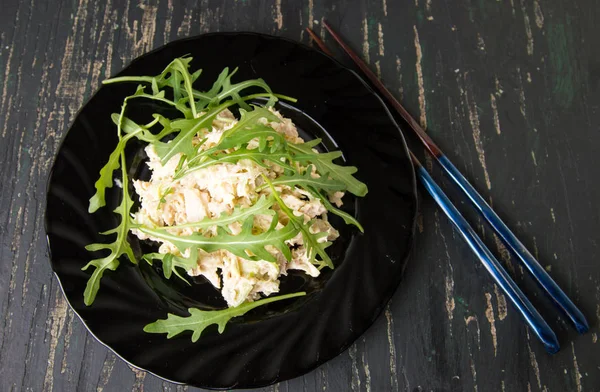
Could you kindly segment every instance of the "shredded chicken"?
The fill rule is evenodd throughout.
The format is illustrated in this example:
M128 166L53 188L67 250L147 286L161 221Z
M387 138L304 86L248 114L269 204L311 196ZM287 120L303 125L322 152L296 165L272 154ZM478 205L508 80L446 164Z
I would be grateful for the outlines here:
M241 160L236 163L218 163L193 172L177 180L173 178L180 160L180 153L174 156L163 166L153 146L149 145L146 150L149 159L147 164L152 172L150 181L134 181L134 188L140 199L141 207L134 215L135 222L152 227L166 227L201 221L206 218L213 219L224 214L230 214L235 208L251 206L262 194L268 195L270 191L261 188L263 175L273 179L283 174L283 168L269 161L264 168L250 160ZM261 260L248 260L237 256L223 249L210 253L199 250L197 266L186 272L192 276L202 275L221 292L228 305L232 307L279 291L279 277L287 274L287 270L301 270L313 277L319 276L319 270L311 263L300 234L286 242L291 250L292 259L288 261L278 249L268 246L267 250L276 257L277 263ZM327 220L327 211L321 201L302 189L278 186L277 190L286 206L290 208L295 215L303 217L305 223L312 222L309 230L313 233L326 233L320 238L320 242L335 240L339 235ZM199 146L201 152L216 145L225 131L235 125L237 121L229 110L224 110L214 120L210 131L201 137L207 139ZM289 144L303 142L291 120L284 118L277 111L272 110L282 121L267 123L275 130L284 135ZM273 219L278 219L276 230L288 223L289 217L278 210L276 215L254 215L253 230L263 232L269 229ZM132 231L141 239L148 239L160 242L159 252L182 256L178 249L172 243L147 236L137 230ZM178 235L190 235L199 230L187 227L168 229L170 233ZM328 196L331 202L340 207L343 192L336 192ZM241 223L237 222L229 225L230 234L237 235L242 231ZM216 235L216 228L202 231L207 236ZM249 149L258 147L258 141L254 140L247 145ZM194 143L201 144L199 135Z

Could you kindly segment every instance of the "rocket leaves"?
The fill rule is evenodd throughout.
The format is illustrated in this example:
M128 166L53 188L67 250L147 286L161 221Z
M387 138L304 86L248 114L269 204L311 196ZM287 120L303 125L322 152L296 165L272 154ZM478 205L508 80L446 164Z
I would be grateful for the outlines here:
M264 247L271 246L281 251L288 261L291 257L291 252L285 241L291 239L297 235L299 229L293 224L289 224L281 229L276 230L277 219L273 219L270 227L265 233L253 234L253 217L248 217L243 223L241 232L234 236L221 227L217 227L217 236L208 237L202 234L178 235L169 233L167 228L151 228L142 226L137 229L148 236L169 242L176 246L182 254L189 249L194 250L201 249L208 253L223 249L241 258L253 260L264 260L276 263L277 258Z
M347 223L363 229L354 217L334 207L328 200L328 193L346 191L364 197L368 191L367 186L355 177L356 167L340 165L341 151L318 153L312 149L322 142L318 139L298 144L289 142L276 125L282 118L272 107L278 99L295 100L285 96L274 94L263 79L253 79L235 83L231 80L237 70L224 69L206 92L193 87L202 70L191 72L192 57L184 56L173 60L160 74L153 76L124 76L105 80L103 84L132 83L137 85L135 92L124 98L120 111L111 117L116 126L118 143L100 172L88 207L90 214L105 206L107 189L113 187L115 171L120 170L122 200L113 212L119 216L119 225L101 234L110 237L109 242L89 244L86 249L99 255L84 266L83 271L93 268L84 293L84 303L89 306L93 303L100 288L100 281L106 271L115 271L123 259L135 264L137 260L127 238L130 231L166 245L169 253L146 253L140 257L149 263L160 261L165 279L176 276L187 282L181 271L189 272L197 267L199 254L223 250L246 260L279 263L284 258L291 262L294 239L301 236L308 260L319 268L335 266L325 250L329 245L326 232L312 233L311 228L319 218L308 219L305 215L298 216L285 203L279 192L297 191L320 203L330 212L339 216ZM164 226L149 219L142 223L132 215L133 201L129 194L129 182L125 151L132 140L151 145L163 166L175 159L177 165L167 177L166 187L160 184L158 209L174 197L174 187L185 184L184 180L196 172L217 164L234 165L241 161L251 161L240 165L246 174L251 172L250 183L257 196L252 196L248 206L229 208L218 216L209 216L195 222ZM306 294L294 293L245 303L229 309L213 311L189 309L190 315L185 317L169 314L167 318L147 325L144 330L150 333L167 333L168 338L185 331L192 331L192 341L196 341L208 326L216 324L221 334L229 320L265 304ZM126 116L127 105L134 100L149 100L169 107L169 113L177 113L176 119L153 112L146 123ZM264 106L251 103L258 98L267 99ZM240 112L235 121L228 109ZM226 124L222 129L213 124Z
M326 173L333 179L341 182L345 184L346 190L359 197L364 197L368 192L367 186L352 175L357 172L357 168L353 166L342 166L332 162L343 155L341 151L336 151L320 154L312 151L312 147L320 143L320 139L316 139L311 142L300 144L290 144L290 150L294 155L293 159L299 162L314 164L320 173Z
M261 299L257 301L244 303L235 307L219 310L205 311L193 308L188 309L190 315L182 317L172 314L168 314L167 319L162 320L158 320L145 326L144 331L150 333L166 333L168 339L181 333L187 331L192 331L191 341L195 342L199 339L204 330L211 325L216 324L218 327L218 332L222 334L227 324L232 318L242 316L254 308L278 301L306 295L305 291L294 293Z

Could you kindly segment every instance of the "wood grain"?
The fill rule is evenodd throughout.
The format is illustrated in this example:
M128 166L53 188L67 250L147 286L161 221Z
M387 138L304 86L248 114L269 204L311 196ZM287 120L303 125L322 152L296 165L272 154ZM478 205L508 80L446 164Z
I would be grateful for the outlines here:
M224 0L176 1L0 0L0 32L0 391L190 391L129 367L90 336L64 300L48 264L43 219L46 180L55 151L79 108L104 80L135 57L175 39L210 31L259 31L310 43L303 29L309 27L331 44L321 25L325 17L357 51L361 51L389 87L489 201L587 315L593 330L579 337L555 311L480 218L464 211L491 249L495 250L559 335L563 350L553 357L546 354L442 215L428 198L423 199L417 244L403 284L374 326L346 352L308 375L263 389L269 391L599 391L600 255L599 227L600 171L594 157L600 144L600 102L599 1L568 2L563 0L459 1L342 1ZM459 204L462 200L433 165L433 174Z

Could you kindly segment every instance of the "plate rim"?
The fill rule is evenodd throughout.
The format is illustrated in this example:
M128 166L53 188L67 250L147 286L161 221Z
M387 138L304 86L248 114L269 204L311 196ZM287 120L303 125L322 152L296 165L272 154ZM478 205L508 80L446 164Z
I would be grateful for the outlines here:
M227 390L240 388L240 386L234 385L230 387L216 387L173 380L135 364L125 358L107 343L101 340L91 329L70 301L64 290L63 283L51 264L53 259L48 232L49 219L48 210L49 192L53 175L59 154L68 135L71 131L75 121L87 105L98 93L102 87L101 81L92 94L84 100L66 129L53 155L53 161L47 176L45 189L44 220L44 228L46 240L47 259L53 274L57 281L63 298L91 336L99 343L131 367L148 373L162 380L178 385L189 386L214 390ZM319 54L332 61L339 67L352 74L382 106L389 119L398 132L403 150L406 156L409 156L409 149L402 128L392 113L386 102L361 75L335 58L311 46L296 40L282 36L252 31L233 31L221 32L217 31L194 35L173 40L140 55L130 60L109 77L113 77L139 61L174 44L183 42L196 40L211 36L234 36L238 35L255 36L272 40L281 40ZM420 208L415 169L412 161L408 159L410 169L412 190L410 193L413 207L412 222L409 229L409 236L407 249L401 260L402 266L400 279L397 284L382 296L381 307L365 325L346 345L341 346L338 353L328 358L319 359L301 373L292 378L268 381L250 386L242 386L242 388L262 388L285 381L294 379L310 373L322 365L344 353L361 336L372 327L399 288L407 264L413 253L416 240L416 233L417 219Z

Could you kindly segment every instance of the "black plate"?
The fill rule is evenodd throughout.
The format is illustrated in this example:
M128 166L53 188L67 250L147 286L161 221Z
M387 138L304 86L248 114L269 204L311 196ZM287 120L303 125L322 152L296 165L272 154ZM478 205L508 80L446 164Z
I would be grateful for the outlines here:
M158 269L141 262L137 267L123 260L117 272L106 272L94 304L87 308L83 302L83 293L90 272L80 271L92 256L83 246L103 239L96 233L115 226L118 221L112 211L119 197L115 187L107 196L108 205L91 216L86 211L100 169L116 144L116 133L109 114L119 111L122 99L135 90L135 85L104 85L80 111L60 148L49 180L46 215L46 225L52 265L69 303L95 337L129 363L171 381L214 389L259 387L302 375L342 352L371 325L398 286L412 245L417 204L414 173L403 137L383 102L356 74L329 57L308 47L289 40L251 33L215 33L173 42L135 60L118 75L157 75L173 58L187 54L193 55L192 69L203 68L203 73L198 82L198 88L207 88L225 66L240 67L234 81L260 77L276 92L298 98L297 104L278 107L296 122L306 138L324 137L324 149L339 148L349 164L358 167L357 177L368 184L369 192L365 199L346 197L346 208L364 225L365 235L336 221L334 225L342 230L342 237L329 250L337 268L315 279L309 279L300 274L282 278L282 293L306 289L308 296L257 308L242 318L231 320L222 336L211 325L197 343L191 343L189 332L167 340L166 335L144 333L143 326L171 312L184 315L187 307L209 308L224 305L219 293L201 279L187 289L174 278L165 281ZM141 146L132 145L127 151L128 159L135 172ZM143 116L153 112L150 107L133 106L128 115Z

